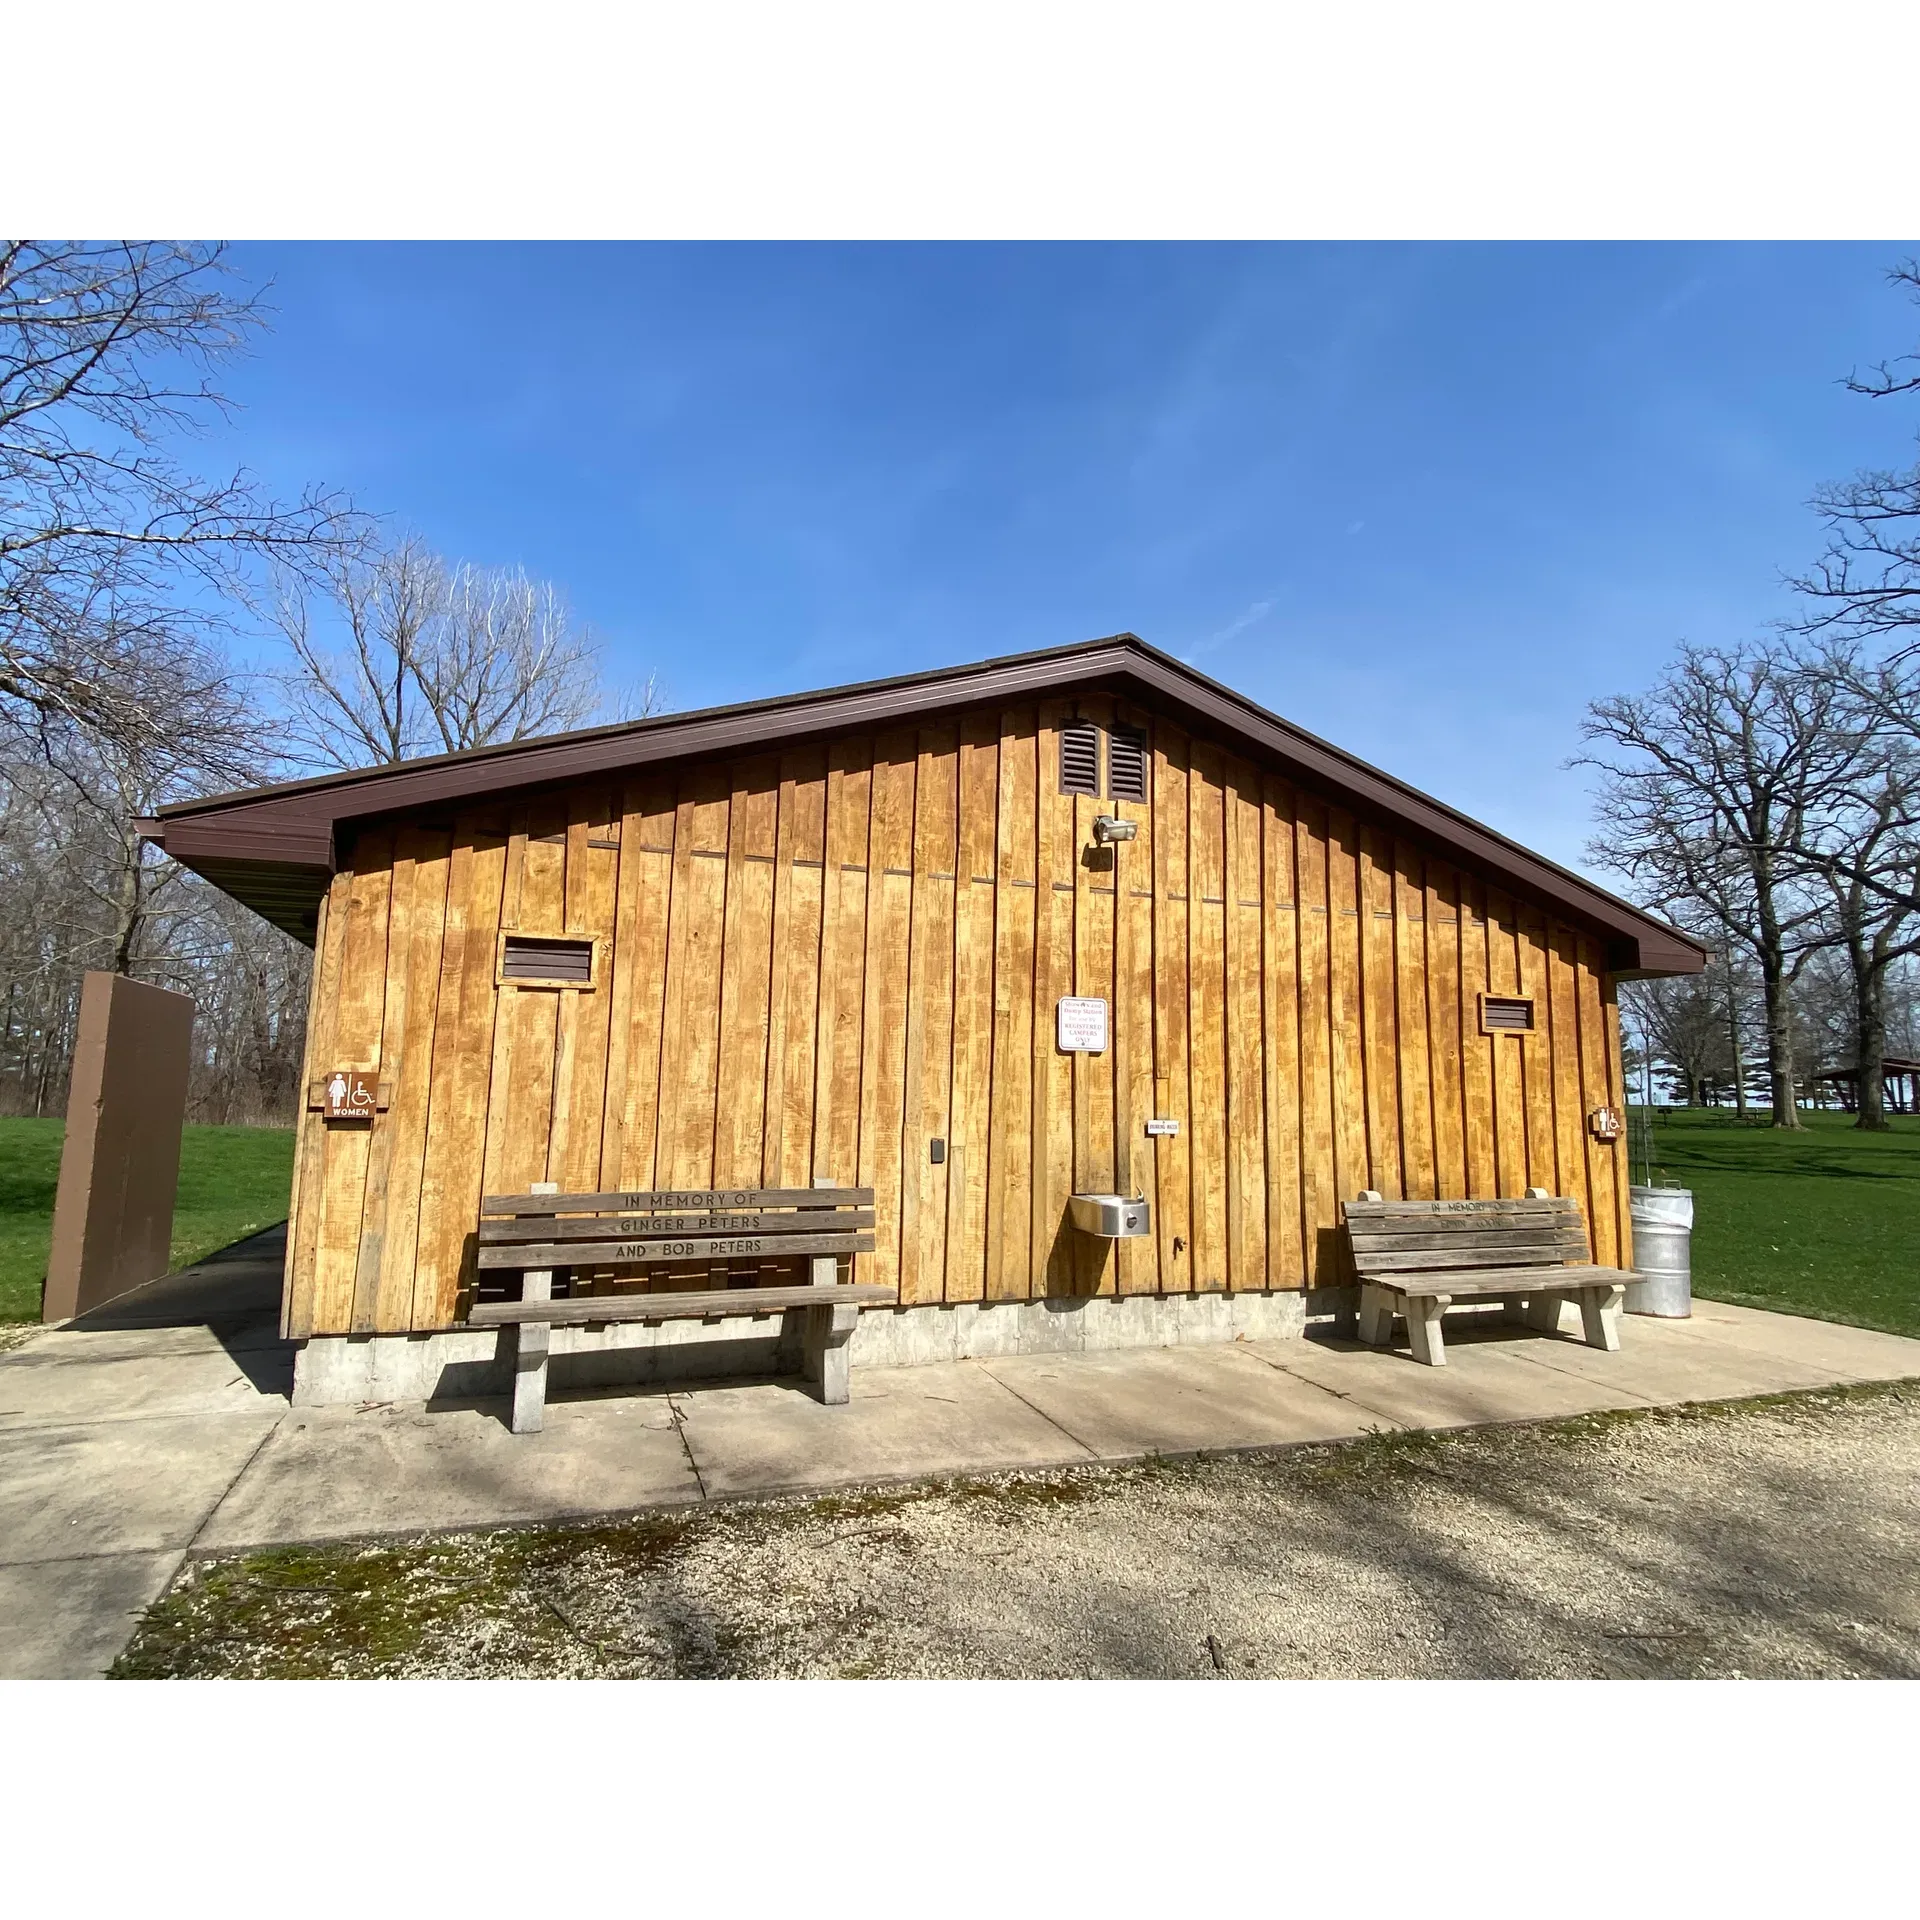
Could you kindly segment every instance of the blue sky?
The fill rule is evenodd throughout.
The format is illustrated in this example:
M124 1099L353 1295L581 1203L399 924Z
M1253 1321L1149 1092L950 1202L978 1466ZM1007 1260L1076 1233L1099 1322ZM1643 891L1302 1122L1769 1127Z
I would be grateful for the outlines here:
M273 330L226 384L245 410L216 444L283 490L322 481L418 530L452 558L519 565L560 582L606 641L616 677L658 672L673 707L713 704L1132 630L1297 721L1570 865L1586 836L1586 776L1564 769L1587 700L1646 683L1674 642L1753 633L1787 605L1779 575L1818 547L1805 499L1821 480L1911 457L1913 419L1841 390L1848 368L1909 349L1920 319L1883 280L1901 245L1740 245L370 246L249 244L234 259L275 308Z

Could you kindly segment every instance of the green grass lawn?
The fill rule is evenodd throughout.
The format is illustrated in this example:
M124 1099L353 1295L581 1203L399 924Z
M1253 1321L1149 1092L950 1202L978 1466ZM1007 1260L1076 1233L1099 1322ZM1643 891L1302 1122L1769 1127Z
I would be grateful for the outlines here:
M1859 1133L1844 1113L1808 1113L1803 1133L1740 1124L1729 1109L1655 1114L1649 1131L1659 1180L1692 1189L1695 1199L1692 1265L1694 1291L1705 1297L1920 1336L1920 1116L1897 1116L1889 1133ZM1635 1118L1634 1178L1643 1177Z
M292 1130L189 1126L183 1132L181 1171L171 1246L171 1266L177 1269L286 1216L292 1164ZM0 1323L38 1320L65 1122L54 1119L0 1118Z

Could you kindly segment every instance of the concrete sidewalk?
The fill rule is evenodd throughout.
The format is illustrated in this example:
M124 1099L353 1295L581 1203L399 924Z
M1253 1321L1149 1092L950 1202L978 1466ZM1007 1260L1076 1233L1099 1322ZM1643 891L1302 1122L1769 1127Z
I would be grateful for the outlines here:
M1338 1341L1299 1341L971 1361L919 1368L856 1370L852 1405L828 1410L790 1380L616 1390L555 1400L544 1433L516 1439L504 1427L504 1404L290 1409L291 1352L274 1333L282 1238L275 1232L0 1357L0 1676L76 1677L103 1672L188 1555L301 1541L575 1519L670 1505L882 1482L1347 1439L1377 1428L1450 1428L1920 1376L1920 1341L1706 1302L1685 1322L1628 1319L1621 1353L1502 1327L1449 1329L1449 1365L1441 1371Z

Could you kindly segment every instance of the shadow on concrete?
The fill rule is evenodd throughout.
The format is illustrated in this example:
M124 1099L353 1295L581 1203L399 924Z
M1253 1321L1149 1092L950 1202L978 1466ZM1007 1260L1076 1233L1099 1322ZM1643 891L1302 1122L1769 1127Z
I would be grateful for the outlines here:
M279 1315L286 1241L285 1222L218 1250L192 1266L154 1280L65 1323L63 1331L76 1334L202 1328L213 1334L258 1392L285 1396L290 1390L294 1345L279 1336Z
M1483 1305L1471 1304L1449 1309L1444 1320L1444 1340L1448 1349L1467 1346L1516 1344L1523 1346L1586 1345L1578 1320L1565 1317L1558 1333L1546 1333L1507 1321L1499 1301ZM1309 1320L1303 1336L1309 1345L1343 1353L1376 1352L1413 1362L1405 1321L1396 1317L1387 1348L1368 1348L1342 1322Z

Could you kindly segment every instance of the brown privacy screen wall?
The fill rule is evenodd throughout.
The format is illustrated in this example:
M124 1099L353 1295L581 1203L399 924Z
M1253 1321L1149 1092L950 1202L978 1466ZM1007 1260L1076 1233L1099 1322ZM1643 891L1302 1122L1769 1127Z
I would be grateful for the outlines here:
M194 1008L189 997L95 970L84 979L42 1316L48 1323L72 1318L168 1272Z

